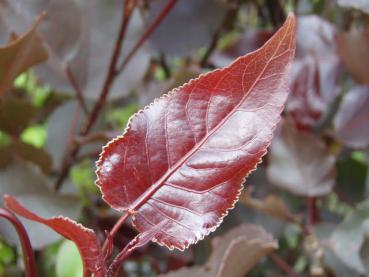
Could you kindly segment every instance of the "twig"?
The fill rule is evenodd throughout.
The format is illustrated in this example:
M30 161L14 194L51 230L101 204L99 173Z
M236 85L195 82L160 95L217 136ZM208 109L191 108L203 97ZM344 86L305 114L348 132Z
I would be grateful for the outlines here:
M130 61L134 55L142 45L149 37L160 24L162 21L168 14L174 6L176 4L177 0L168 0L167 4L165 6L161 11L159 14L150 25L145 32L133 47L126 57L122 63L118 68L116 72L116 74L120 74L124 69Z
M118 62L121 52L123 41L127 31L129 21L131 17L133 11L136 5L137 0L127 0L125 2L123 14L121 22L121 27L118 34L114 48L113 53L110 60L108 72L107 72L104 84L103 84L99 98L87 120L85 125L81 131L81 135L85 135L88 133L95 122L101 110L105 103L107 97L109 93L110 89L114 82L116 75L116 70Z
M210 43L203 57L200 62L200 66L202 67L206 67L207 63L209 58L216 48L222 32L223 28L222 24L220 27L220 28L217 29L213 35Z
M111 58L108 71L98 100L91 112L79 134L80 136L84 136L88 134L96 120L101 110L105 103L106 98L115 79L125 68L128 63L143 43L158 26L167 15L177 1L178 0L168 0L168 3L142 36L141 38L132 49L123 62L117 69L117 65L121 51L122 45L132 13L137 4L137 0L126 0L125 3L122 16L121 25ZM72 162L75 159L79 152L80 146L74 145L70 151L68 157L69 155L68 163L64 164L58 179L55 184L55 190L59 190L63 183L64 179L68 176Z
M266 6L268 10L269 13L269 17L273 26L276 28L281 25L286 17L285 13L281 4L280 1L272 0L266 0Z
M87 108L86 104L82 91L79 86L79 85L76 80L73 73L70 68L68 64L66 68L66 73L69 81L72 87L74 88L76 96L77 99L81 108L86 116L89 114L88 108Z
M308 209L308 224L312 226L313 225L314 225L320 220L319 211L316 204L317 200L317 198L315 197L308 197L307 201Z
M125 259L125 258L129 256L135 248L133 247L132 247L131 243L128 243L120 252L114 259L109 267L108 272L108 277L112 277L117 276L117 273L122 263Z
M110 60L109 67L105 80L103 84L99 98L89 116L86 120L84 125L79 134L82 136L88 134L96 120L101 110L105 103L106 98L114 81L116 74L115 74L118 61L121 51L122 45L127 29L130 18L138 0L126 0L122 12L122 17L120 27L112 55ZM80 146L74 145L68 154L69 158L67 162L62 167L60 175L55 184L55 190L59 190L63 183L64 179L68 176L72 162L75 158L79 152Z
M36 272L36 268L33 250L28 236L26 231L23 225L14 214L13 214L9 211L5 209L0 208L0 217L4 218L10 222L14 227L19 236L22 248L23 254L26 277L36 277L37 273Z
M236 18L237 18L237 14L239 10L240 1L237 0L235 4L234 2L229 8L221 23L216 30L213 35L209 45L205 53L200 62L200 66L202 67L206 67L207 65L208 60L216 48L221 37L222 32L225 30L228 23Z
M284 272L289 276L294 277L302 277L292 269L290 265L289 265L282 259L276 254L275 253L271 253L269 256L274 263L276 265Z

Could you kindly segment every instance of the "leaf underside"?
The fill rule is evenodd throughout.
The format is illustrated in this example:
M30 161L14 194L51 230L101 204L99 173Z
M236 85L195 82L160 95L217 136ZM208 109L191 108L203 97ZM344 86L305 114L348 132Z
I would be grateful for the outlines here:
M139 232L144 232L163 222L167 223L158 231L153 240L172 249L177 248L182 250L216 229L229 209L233 207L238 198L244 178L253 170L260 161L270 143L276 125L288 94L288 75L295 48L295 18L291 14L279 31L260 49L238 59L226 68L208 73L168 93L132 117L124 134L109 143L104 149L97 164L98 185L101 189L104 199L109 205L118 210L129 210L134 213L132 222Z

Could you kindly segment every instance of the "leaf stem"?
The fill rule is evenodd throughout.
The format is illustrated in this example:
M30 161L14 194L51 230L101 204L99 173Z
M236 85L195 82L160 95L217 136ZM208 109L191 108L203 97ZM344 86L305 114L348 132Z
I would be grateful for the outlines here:
M81 108L86 116L89 114L89 113L82 91L79 86L78 82L77 82L73 73L68 65L66 68L66 72L69 82L75 91L76 97L78 101Z
M109 265L108 273L108 277L114 277L120 266L125 259L126 258L132 253L135 248L131 243L128 243L114 259L110 266Z
M315 225L319 220L319 211L316 204L317 198L315 197L308 197L307 201L308 209L308 224L311 225Z
M1 217L9 221L13 226L16 230L20 239L21 244L24 258L24 263L26 275L26 277L36 277L37 273L36 272L36 268L34 255L32 247L27 233L23 225L15 215L6 209L0 208L0 217Z
M131 214L130 212L126 211L121 217L115 224L107 236L104 242L102 250L103 252L105 257L108 257L110 254L111 250L109 246L110 242L114 239L115 236L119 230L124 224Z
M167 4L164 7L158 15L150 25L141 37L133 47L126 57L122 63L118 68L115 74L119 74L123 71L134 55L142 45L150 36L160 24L163 20L169 13L174 6L176 4L177 0L168 0Z

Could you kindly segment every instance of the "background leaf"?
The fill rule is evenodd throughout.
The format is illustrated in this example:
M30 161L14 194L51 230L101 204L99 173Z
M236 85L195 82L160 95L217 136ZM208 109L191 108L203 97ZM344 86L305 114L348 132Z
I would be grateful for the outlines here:
M338 0L338 4L343 7L350 8L358 9L359 10L368 14L369 14L369 3L365 0Z
M156 50L161 53L172 56L187 56L191 54L200 47L207 46L211 39L212 35L224 17L226 10L226 5L222 1L202 0L191 0L187 1L179 1L168 16L164 19L162 23L153 34L150 39L151 43ZM163 0L158 1L153 1L150 5L150 15L147 21L151 23L167 2Z
M197 276L210 277L214 276L223 277L229 276L236 277L241 277L246 275L262 257L268 254L277 248L278 248L278 243L272 236L259 226L251 225L242 225L233 229L221 237L215 237L212 241L213 252L206 264L202 266L194 266L190 268L184 268L175 272L171 272L163 276L169 277L192 276Z
M336 255L347 265L352 269L356 270L360 274L369 274L366 271L365 266L360 256L360 250L363 245L366 234L365 231L365 222L369 222L369 202L365 202L358 205L357 209L346 217L343 222L339 224L332 234L330 240L333 249Z
M11 194L15 196L27 205L33 210L39 214L45 216L52 216L56 214L61 214L75 219L80 215L81 205L77 197L66 195L62 195L54 194L50 189L46 177L41 174L39 170L30 164L22 163L14 163L0 170L0 195ZM28 221L21 219L27 230L34 248L39 249L44 247L58 240L60 237L50 230L37 223ZM0 224L0 234L13 244L19 244L17 236L10 225L6 224ZM0 204L3 203L1 197Z
M359 86L354 88L346 94L334 119L334 124L336 132L337 137L347 145L354 148L362 148L369 145L369 125L365 124L369 119L369 111L367 107L369 100L369 86Z
M20 37L13 37L13 41L6 45L0 47L0 95L1 95L12 86L12 82L17 76L30 67L46 60L48 56L46 50L42 45L42 41L36 30L42 18L41 15L29 30Z
M363 30L353 29L348 32L344 32L337 35L337 51L345 66L355 80L360 84L369 84L369 73L367 69L367 65L369 61L367 54L367 50L369 46L369 30Z
M74 243L70 241L66 240L60 245L57 255L56 259L56 272L58 277L79 277L83 275L83 265L78 249Z
M299 133L289 122L284 122L279 135L274 138L270 151L269 162L267 170L268 179L271 183L298 195L314 197L328 194L332 189L335 183L335 157L329 153L324 143L312 134L304 133Z

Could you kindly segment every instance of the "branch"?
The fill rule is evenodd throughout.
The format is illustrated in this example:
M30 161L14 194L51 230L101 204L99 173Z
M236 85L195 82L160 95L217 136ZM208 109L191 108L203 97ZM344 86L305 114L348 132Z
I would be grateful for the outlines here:
M319 211L317 205L317 198L315 197L308 197L307 201L308 209L308 224L312 226L313 225L314 225L320 220Z
M174 6L176 4L177 0L168 0L167 4L165 6L159 14L150 25L145 32L138 41L132 48L122 63L118 68L116 72L116 74L120 74L125 68L132 58L142 45L150 36L160 24L162 21L168 14Z
M120 267L124 260L136 249L145 245L151 241L160 230L166 226L167 226L169 221L164 220L150 229L144 232L138 234L131 242L127 244L124 248L114 259L109 267L108 272L108 276L111 277L115 276L119 270ZM129 212L130 215L133 212Z
M127 0L125 2L123 14L121 22L121 27L118 34L114 48L113 53L110 60L108 72L107 72L104 84L103 84L99 98L93 109L82 130L80 134L84 136L88 133L95 122L101 110L105 103L107 97L110 91L111 86L114 82L116 75L116 69L121 52L123 41L127 31L129 21L131 17L133 11L136 5L137 0Z
M122 46L124 38L126 34L129 21L138 0L125 0L122 12L122 17L120 27L112 55L110 61L108 71L104 82L102 86L101 92L99 98L94 107L92 111L86 120L84 125L79 133L82 137L88 134L96 120L101 110L105 103L106 98L108 94L116 76L116 68L121 51ZM64 164L61 170L61 172L55 184L55 190L59 190L61 187L65 178L68 176L73 161L79 152L80 146L74 145L68 154L69 158L67 159L67 163Z
M32 247L29 238L25 229L23 225L14 214L13 214L9 211L5 209L0 208L0 217L1 217L9 221L13 226L16 230L20 239L21 244L23 253L25 270L26 274L26 277L36 277L36 268L34 256Z
M229 22L233 22L237 17L237 14L239 10L240 1L236 0L235 3L229 4L231 5L228 10L221 23L216 30L213 35L209 45L203 57L200 62L200 66L202 67L206 67L209 58L216 48L218 44L218 42L221 37L222 32L224 31L229 23Z
M271 253L269 256L276 266L277 265L285 274L286 272L287 276L296 277L302 277L297 273L282 259L276 254L275 253Z
M123 42L132 13L137 4L137 0L125 0L124 5L123 14L121 22L121 26L118 35L110 61L109 68L98 100L91 112L79 134L80 136L84 136L88 134L99 115L109 93L112 85L115 79L125 68L128 63L143 43L159 25L163 19L164 19L178 0L168 0L168 3L142 36L127 56L123 62L122 65L117 68L117 64L120 56ZM80 146L74 145L68 154L67 164L66 162L63 166L60 174L55 184L55 190L60 190L64 180L68 175L72 164L79 152Z
M76 96L77 99L81 108L85 114L87 116L89 113L82 91L79 86L78 82L76 80L73 73L70 68L68 64L66 68L66 73L69 81L72 87L74 88Z

